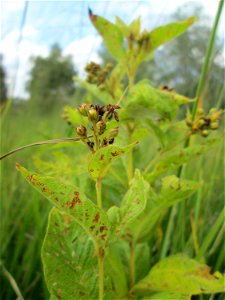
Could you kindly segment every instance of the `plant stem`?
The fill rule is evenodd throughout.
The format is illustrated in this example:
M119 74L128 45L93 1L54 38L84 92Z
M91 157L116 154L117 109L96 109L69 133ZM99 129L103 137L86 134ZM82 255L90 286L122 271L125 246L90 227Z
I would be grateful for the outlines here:
M131 241L130 244L130 288L132 289L133 285L134 287L135 281L135 246L134 241Z
M219 21L222 11L224 3L224 1L220 1L217 12L212 31L210 36L209 43L207 49L204 63L201 72L200 80L199 81L196 94L196 98L197 98L192 110L192 118L194 119L197 109L200 98L203 88L207 72L210 59L210 58L212 54L213 46L215 41L216 33ZM169 247L170 242L169 242L172 234L174 222L174 219L177 212L177 205L170 210L170 214L167 229L166 231L164 240L161 253L161 258L165 257ZM183 169L183 165L179 168L177 177L181 178L182 176ZM188 147L190 142L190 138L188 138L185 143L184 148ZM182 204L180 205L180 209L181 211Z
M132 148L128 153L128 179L129 183L130 181L133 177L133 155Z
M104 280L103 282L104 278L104 256L101 250L101 247L98 252L98 272L99 288L99 300L103 300L104 294Z
M98 273L99 291L99 300L103 300L104 292L104 251L101 247L97 247L98 259ZM99 177L96 181L96 187L97 199L97 203L98 207L102 209L102 179L100 178Z
M102 186L102 181L99 177L96 181L96 186L97 200L97 204L99 208L102 208L102 198L101 196L102 192L101 194Z

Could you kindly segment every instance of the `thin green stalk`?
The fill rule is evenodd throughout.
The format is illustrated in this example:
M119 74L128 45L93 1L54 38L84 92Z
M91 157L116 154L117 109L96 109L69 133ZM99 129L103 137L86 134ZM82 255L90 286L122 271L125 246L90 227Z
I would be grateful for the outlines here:
M218 27L219 19L220 19L224 3L224 1L220 1L217 12L212 31L210 37L207 49L204 63L201 72L200 80L199 81L196 94L196 98L197 98L194 104L192 111L192 118L194 119L197 109L200 98L204 85L208 68L209 63L211 55L212 55L213 46L215 41L216 33ZM171 209L168 224L169 224L167 228L162 248L161 254L161 258L165 257L166 254L168 250L173 229L174 219L177 212L177 206L176 206ZM179 168L178 173L178 177L182 177L183 165ZM190 138L188 138L185 143L184 148L188 147L190 142Z
M15 280L12 276L5 268L5 267L2 266L4 276L8 279L10 284L14 291L17 296L17 299L20 300L24 300L24 299Z
M204 240L203 244L202 245L199 250L197 257L196 257L198 260L202 258L208 249L211 245L215 238L218 232L221 227L222 225L223 227L225 212L225 208L223 208L223 209L219 215L217 219L209 232Z
M100 178L96 180L96 186L97 200L97 204L99 208L102 208L102 198L101 194L103 193L101 193L102 187L102 181Z
M103 252L102 254L100 249L99 248L98 259L98 271L99 287L99 300L103 300L104 296L104 280L103 282L104 278L104 257Z
M130 244L130 288L132 289L133 285L134 287L135 281L135 245L133 240Z

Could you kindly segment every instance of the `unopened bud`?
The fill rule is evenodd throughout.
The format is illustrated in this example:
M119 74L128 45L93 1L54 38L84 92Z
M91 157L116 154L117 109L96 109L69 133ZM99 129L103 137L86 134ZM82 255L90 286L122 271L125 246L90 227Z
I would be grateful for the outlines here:
M88 113L88 117L90 121L95 122L99 121L98 120L98 116L99 118L98 113L96 110L97 109L90 108L92 109L89 109Z
M202 116L204 115L204 109L202 108L198 108L197 111L197 115Z
M117 136L119 131L119 127L118 126L114 128L109 132L109 139L113 139Z
M188 127L191 127L192 125L192 120L190 119L186 119L185 121Z
M215 130L219 128L219 124L218 119L217 121L211 122L210 125L210 129Z
M209 131L207 130L203 130L201 133L201 134L203 137L207 137L209 135Z
M198 122L198 127L201 128L206 124L204 120L202 119L201 118Z
M88 111L90 107L90 105L85 103L81 104L78 108L78 110L82 116L88 116Z
M86 127L82 126L84 125L80 125L76 128L76 132L79 137L83 137L83 138L87 136L87 131Z
M219 121L218 120L220 119L222 112L221 110L217 110L216 112L216 110L212 112L210 110L210 117L209 115L211 122Z
M96 126L99 134L100 134L100 135L104 133L106 128L106 123L102 120L98 122L97 122Z

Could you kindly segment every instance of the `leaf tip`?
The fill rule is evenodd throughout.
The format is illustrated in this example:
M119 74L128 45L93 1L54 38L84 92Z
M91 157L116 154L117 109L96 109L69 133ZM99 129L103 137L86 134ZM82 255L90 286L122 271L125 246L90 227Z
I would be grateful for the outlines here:
M21 165L18 163L16 163L16 169L19 170L21 169Z
M88 13L90 19L92 19L90 20L94 22L96 20L97 16L93 14L92 10L88 7Z

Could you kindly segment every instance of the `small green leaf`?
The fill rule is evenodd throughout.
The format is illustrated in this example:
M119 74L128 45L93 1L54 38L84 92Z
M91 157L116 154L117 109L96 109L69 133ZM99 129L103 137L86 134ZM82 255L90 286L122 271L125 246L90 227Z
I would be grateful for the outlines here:
M146 176L149 182L153 182L160 174L165 173L169 171L177 168L181 165L185 163L192 158L201 155L201 154L206 152L217 145L222 140L218 139L210 139L207 141L199 145L190 146L190 147L180 150L181 149L174 151L174 150L169 152L163 157L161 159L155 166L152 172Z
M63 117L70 123L74 126L76 126L80 124L86 124L87 122L87 118L82 117L82 115L75 109L69 106L65 106L64 108Z
M93 244L85 231L76 223L72 217L64 213L61 213L57 208L53 208L49 215L48 227L42 249L42 258L44 269L44 273L48 289L51 295L51 299L60 299L64 300L83 299L88 300L94 298L98 299L98 279L97 274L98 265L97 258Z
M173 89L172 91L165 89L160 89L161 93L169 96L173 101L179 105L188 103L196 101L196 99L191 99L175 92Z
M145 294L151 292L168 292L177 293L186 296L224 292L225 292L225 288L224 284L225 276L217 272L215 275L210 274L210 268L206 265L202 264L181 254L178 254L162 260L158 263L151 269L149 274L134 287L133 290L137 295Z
M135 121L143 120L143 118L157 118L159 117L165 119L171 119L175 116L177 112L178 106L169 96L164 94L159 91L161 90L156 89L149 84L148 80L141 81L132 88L126 102L126 105L120 114L121 118L127 120L125 119L130 119Z
M101 179L106 175L113 160L117 159L119 157L132 149L137 143L137 142L124 147L121 147L112 145L102 148L97 151L92 155L91 155L88 167L88 170L90 174L94 180L99 179Z
M123 20L116 16L116 24L119 28L121 31L123 35L123 37L127 37L129 33L129 29L128 25L123 22Z
M196 19L195 17L191 17L181 22L175 22L162 26L156 28L152 31L149 33L151 45L151 51L157 48L161 45L177 37L183 33L191 26L192 26Z
M108 50L116 60L119 60L124 57L123 42L123 35L119 27L119 26L116 25L110 22L104 18L93 14L91 13L93 12L89 11L89 16L93 25L94 25L97 30L102 37L105 45Z
M137 37L139 35L141 27L141 20L139 16L137 19L133 20L129 26L129 30L131 34L132 33L134 37Z
M79 188L68 184L65 184L51 177L44 177L30 172L18 164L17 167L18 169L26 180L32 185L42 194L55 206L62 211L73 217L75 221L79 223L92 239L95 244L95 246L100 245L104 247L110 234L110 224L108 218L106 214L103 210L99 208L82 193Z

